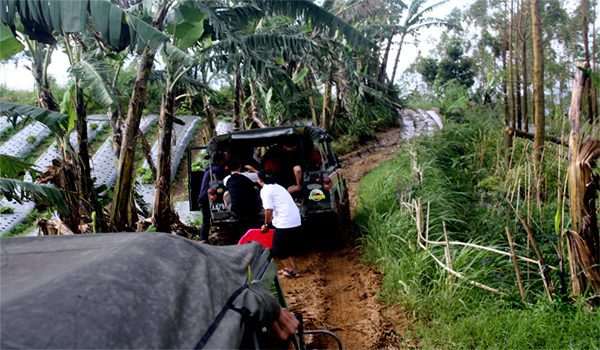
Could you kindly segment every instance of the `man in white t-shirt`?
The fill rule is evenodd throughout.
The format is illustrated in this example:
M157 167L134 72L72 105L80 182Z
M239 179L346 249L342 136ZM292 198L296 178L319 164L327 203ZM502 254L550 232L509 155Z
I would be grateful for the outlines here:
M275 227L275 234L273 239L272 256L281 259L284 266L282 273L287 277L297 277L298 274L292 257L302 243L302 229L300 212L291 195L285 188L275 182L275 180L263 172L258 172L258 183L261 187L260 194L264 211L264 224L261 229L265 232L271 227Z

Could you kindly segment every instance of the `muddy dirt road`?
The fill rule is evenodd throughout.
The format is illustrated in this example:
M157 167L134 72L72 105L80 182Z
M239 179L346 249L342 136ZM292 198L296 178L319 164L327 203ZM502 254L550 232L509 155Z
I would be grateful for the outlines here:
M395 349L412 346L402 342L402 338L410 324L409 319L398 307L386 307L379 302L377 296L381 283L381 276L377 271L362 262L360 248L355 242L337 251L315 253L295 259L301 277L294 279L280 279L291 311L303 313L306 329L325 328L336 333L341 339L346 349ZM414 115L409 113L404 115L401 128L392 129L378 135L377 140L347 155L342 158L343 172L349 187L352 212L354 213L358 197L358 185L361 178L383 161L388 159L395 153L402 141L418 134L430 132L438 127L435 120L422 113Z

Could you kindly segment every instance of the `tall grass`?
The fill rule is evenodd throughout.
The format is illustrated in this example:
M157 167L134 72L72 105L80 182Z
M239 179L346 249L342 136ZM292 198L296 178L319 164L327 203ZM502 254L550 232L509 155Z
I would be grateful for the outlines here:
M515 141L511 163L507 163L502 146L502 126L491 111L477 110L466 116L463 123L448 122L446 128L433 136L420 138L404 146L395 158L383 164L365 177L361 182L359 205L356 219L363 231L362 243L366 259L377 266L383 273L382 297L386 302L399 303L416 315L417 322L411 335L425 348L600 348L600 314L588 310L581 305L567 302L556 292L552 302L547 301L537 272L521 263L527 296L525 303L520 301L515 282L515 275L509 258L467 248L452 248L453 267L468 278L487 284L504 292L505 296L495 295L449 276L437 266L427 252L418 247L414 212L408 205L414 198L430 204L430 239L443 240L442 224L446 225L451 240L467 241L508 250L504 231L507 226L516 238L518 254L531 256L525 233L512 208L533 228L545 258L550 264L557 265L556 247L558 239L555 218L561 207L558 189L562 189L564 178L564 154L555 147L548 147L545 156L545 200L538 205L531 193L530 159L531 147L527 141ZM443 247L432 247L431 251L440 259L444 259ZM551 274L554 285L560 286L558 273Z

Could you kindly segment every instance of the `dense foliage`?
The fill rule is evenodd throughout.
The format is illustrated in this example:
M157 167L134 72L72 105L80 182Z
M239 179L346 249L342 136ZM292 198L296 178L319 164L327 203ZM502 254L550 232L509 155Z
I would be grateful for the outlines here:
M560 301L568 298L559 272L550 273L556 290L555 301L549 304L536 269L521 264L528 302L520 304L513 268L509 258L466 247L452 247L453 267L469 278L499 289L508 295L499 296L477 288L460 279L451 277L435 263L427 252L418 246L414 212L409 206L412 200L420 200L424 208L430 203L429 239L444 241L442 224L446 225L450 240L476 243L508 251L505 227L512 231L516 240L519 254L532 256L533 252L527 248L526 233L509 203L516 207L518 215L529 221L548 264L558 266L559 260L555 248L559 237L555 229L556 216L561 214L561 203L555 192L563 187L565 158L552 148L546 156L554 161L546 163L547 199L540 209L530 202L527 178L531 174L529 141L520 141L515 151L515 164L509 169L503 159L500 124L493 111L481 109L468 115L463 123L448 122L445 129L432 137L422 137L404 145L395 157L366 176L361 183L359 208L357 220L364 233L362 241L367 259L379 267L384 274L382 296L389 302L400 303L408 313L415 312L417 323L413 334L425 348L597 348L595 335L600 333L600 317L584 306L584 302L571 304ZM431 252L444 261L444 247L430 247Z

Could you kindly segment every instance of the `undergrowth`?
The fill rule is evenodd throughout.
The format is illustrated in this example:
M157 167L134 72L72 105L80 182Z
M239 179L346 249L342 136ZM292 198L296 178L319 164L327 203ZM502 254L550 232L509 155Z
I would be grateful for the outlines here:
M365 177L360 184L359 206L356 219L363 231L362 242L366 259L377 266L383 273L382 299L389 303L398 303L417 318L411 334L425 348L553 348L599 348L600 314L589 310L580 302L573 302L568 297L568 290L558 271L549 270L552 286L552 301L548 300L536 268L520 263L526 295L524 302L520 299L510 258L466 247L451 247L451 259L454 270L461 272L467 279L482 283L503 293L499 295L480 289L462 279L450 276L436 264L428 251L443 262L445 258L444 246L431 247L427 251L418 246L414 206L419 200L425 217L429 206L429 240L444 241L443 227L446 226L450 240L468 242L509 251L505 230L511 230L517 246L517 254L535 258L527 243L526 234L520 216L532 229L548 265L558 266L557 250L560 234L568 224L563 222L564 215L561 194L564 183L565 151L549 145L545 153L543 199L538 205L533 190L531 158L532 150L529 141L515 140L511 161L507 163L502 142L502 126L494 111L476 110L465 116L461 123L449 121L443 130L430 137L418 138L403 146L394 159L384 163Z

